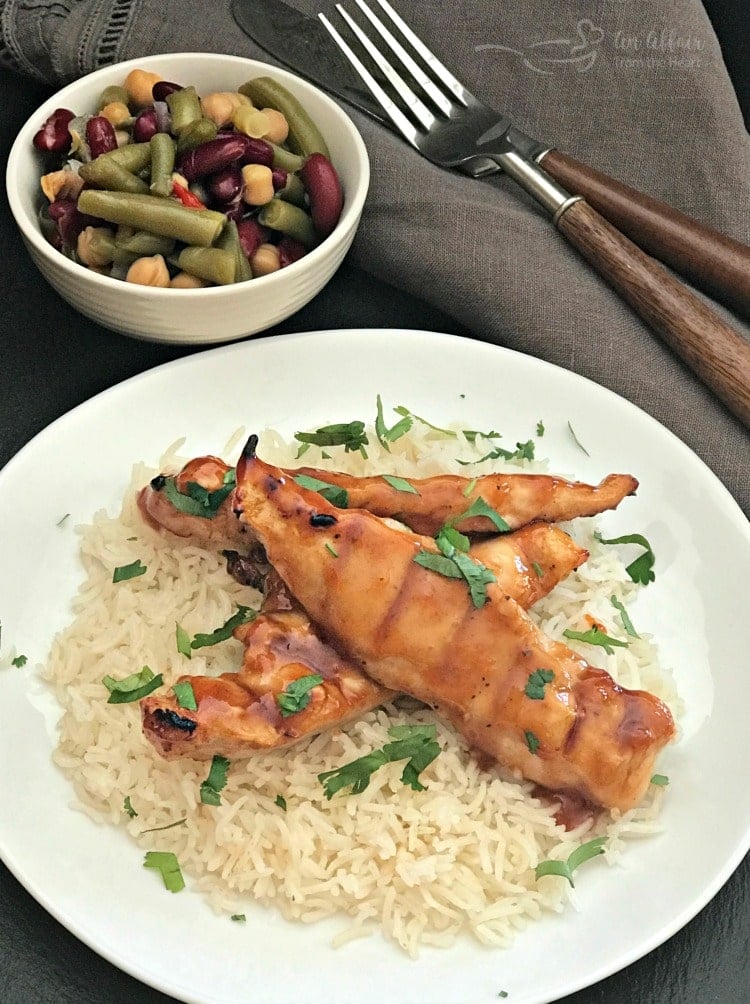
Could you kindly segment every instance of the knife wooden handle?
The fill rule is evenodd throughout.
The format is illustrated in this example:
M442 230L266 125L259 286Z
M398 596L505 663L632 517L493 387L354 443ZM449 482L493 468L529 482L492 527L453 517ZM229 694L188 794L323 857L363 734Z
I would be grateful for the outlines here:
M750 317L750 248L726 236L662 202L627 186L557 150L549 150L537 163L569 192L581 195L608 220L643 249L687 278L695 286L744 317Z
M694 371L746 426L750 428L750 341L744 339L710 309L704 302L616 229L585 201L579 200L566 207L556 221L557 228L594 268L646 322Z

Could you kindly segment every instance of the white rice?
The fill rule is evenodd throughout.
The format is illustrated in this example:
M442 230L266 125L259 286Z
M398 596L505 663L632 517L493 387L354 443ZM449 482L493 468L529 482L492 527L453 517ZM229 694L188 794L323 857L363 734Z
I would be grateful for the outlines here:
M98 820L125 827L144 850L173 850L186 877L219 912L250 915L259 902L275 906L286 918L311 922L333 916L342 918L336 947L378 929L413 956L422 944L447 946L466 931L485 944L508 947L518 929L550 912L560 912L570 901L569 885L559 877L534 878L535 865L547 858L565 859L584 839L606 832L606 861L613 863L628 839L656 832L663 789L652 786L642 806L626 814L611 813L568 833L554 821L553 810L530 795L532 786L479 766L460 737L427 710L401 702L369 713L356 723L284 750L233 762L218 807L200 804L199 788L209 764L188 759L171 763L161 758L141 734L139 704L108 705L103 676L125 677L147 665L169 685L182 673L214 675L239 668L243 648L234 639L200 651L189 664L175 649L175 622L192 634L222 625L241 603L257 607L259 596L228 577L220 554L167 540L142 523L134 495L157 471L137 465L119 517L97 512L91 525L78 528L86 577L74 604L75 621L55 639L45 672L64 710L55 761L72 780L79 808ZM589 561L536 605L533 616L549 635L560 638L564 629L586 630L590 614L617 638L626 638L612 595L628 606L638 587L627 576L618 548L601 545L593 538L594 520L585 519L565 528L592 552ZM382 471L406 477L445 472L481 475L490 465L462 467L455 458L481 457L492 444L442 436L418 425L386 453L370 434L369 461L335 447L329 462L313 447L300 462L361 472ZM418 793L400 783L401 764L377 770L362 795L338 794L328 802L316 777L387 743L390 726L435 721L442 752L420 777L427 789ZM643 636L610 655L582 644L578 650L628 687L643 687L662 697L677 717L681 709L670 674L659 666L653 641ZM281 464L295 464L296 448L269 431L261 439L260 456ZM112 569L139 559L148 569L142 576L113 585ZM158 470L177 470L184 461L171 448ZM540 470L540 463L512 462L506 469ZM126 796L138 815L130 820L123 809ZM286 812L274 802L279 794L286 800Z

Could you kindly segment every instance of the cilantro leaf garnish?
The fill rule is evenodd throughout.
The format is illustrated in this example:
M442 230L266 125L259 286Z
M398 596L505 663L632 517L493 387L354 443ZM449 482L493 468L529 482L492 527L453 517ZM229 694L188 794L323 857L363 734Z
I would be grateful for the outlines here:
M113 572L112 582L115 583L128 580L142 575L147 571L147 567L142 564L139 558L128 565L116 567Z
M130 797L129 795L124 798L123 806L123 810L130 818L134 818L138 816L137 811L133 808Z
M495 574L480 563L474 560L467 555L469 540L449 525L441 528L435 539L442 554L436 554L420 550L414 557L414 562L430 570L449 578L463 578L468 585L473 605L477 608L483 607L487 599L486 585L496 581Z
M382 479L395 490L404 493L419 495L418 491L410 482L403 478L389 475L381 475Z
M190 644L192 650L204 647L208 647L229 639L236 627L254 620L259 612L243 605L238 605L237 611L220 627L209 633L197 633Z
M544 575L544 571L539 563L535 561L532 564L532 568L537 577L537 578L541 579Z
M375 431L379 441L386 451L390 452L390 448L389 443L394 442L409 432L412 427L414 419L411 415L406 415L402 418L389 429L386 425L384 419L382 401L379 393L376 400L377 408L377 413L375 423Z
M273 802L284 811L287 812L287 803L285 798L280 794L278 794Z
M535 870L535 877L538 879L546 875L555 875L565 878L574 888L573 872L582 864L592 858L604 853L604 846L607 836L600 836L590 840L576 848L568 857L566 861L546 860L539 863Z
M70 516L71 514L66 512L56 524L57 527L61 527Z
M524 689L526 696L533 700L543 700L544 696L545 686L554 679L554 671L543 668L538 668L530 674Z
M442 554L420 550L413 559L415 563L430 570L449 578L462 578L462 574L458 568L454 561Z
M196 711L198 706L192 684L189 680L174 683L172 688L179 707L189 710Z
M162 674L155 675L148 666L144 666L141 671L120 680L116 680L109 675L104 677L102 682L110 693L107 703L112 704L128 703L140 700L161 686L163 682Z
M478 480L475 476L468 483L461 493L466 499L472 494L476 486Z
M515 450L511 451L498 447L486 454L478 460L458 460L458 463L463 465L478 464L490 460L501 458L505 460L521 459L522 460L533 460L535 457L535 443L531 439L523 443L517 441Z
M202 804L221 805L220 791L226 786L228 770L230 766L230 761L221 755L213 755L208 777L200 784L200 797Z
M308 706L311 698L311 692L314 687L323 683L323 677L318 674L311 674L291 681L283 691L275 696L282 717L287 717L303 710Z
M567 425L574 442L587 456L591 456L590 455L586 448L582 444L578 438L569 420Z
M613 654L614 647L628 647L629 643L626 641L614 638L597 627L593 627L585 632L577 632L567 628L563 633L564 637L585 643L602 647L607 654Z
M187 817L183 817L168 824L148 829L141 831L141 835L148 833L165 831L186 824L187 821Z
M502 533L509 532L511 528L504 518L479 495L471 504L467 510L450 521L454 525L459 523L464 520L479 516L483 516L489 520L498 531Z
M650 779L650 784L657 786L666 786L670 784L668 776L660 774L654 774Z
M180 624L176 622L175 627L176 642L177 652L191 659L192 651L190 645L190 638L188 633Z
M330 799L343 788L351 787L351 794L358 794L366 789L374 772L386 764L407 759L400 781L416 791L425 790L425 786L419 781L419 775L438 755L441 749L435 738L436 725L418 725L413 726L395 726L387 731L393 741L370 753L338 768L319 774L318 779L323 786L326 798Z
M304 445L315 445L320 447L335 446L344 446L345 452L352 452L359 451L363 457L367 460L367 453L365 449L369 442L365 429L364 423L360 421L354 421L349 423L338 423L318 428L315 432L299 432L294 434L294 438Z
M221 505L236 486L236 472L232 468L224 473L222 488L210 491L196 482L188 482L183 493L179 490L174 477L165 477L162 488L165 496L177 510L188 515L211 519L215 517Z
M653 568L655 561L655 556L649 541L643 536L639 534L631 534L611 539L604 539L599 532L595 532L594 536L601 543L606 545L627 544L635 544L643 547L646 551L626 567L626 571L634 582L644 585L656 580Z
M185 884L177 858L173 852L166 852L150 851L145 853L144 867L152 868L160 872L165 886L170 891L174 893L181 891L185 886Z
M542 438L545 432L545 427L542 420L538 420L536 427L536 433L537 437Z
M467 554L470 547L470 541L468 537L457 530L452 525L448 524L440 528L435 538L438 545L443 553L447 553L446 548L452 547Z
M457 438L456 431L443 428L437 426L422 417L417 415L404 406L396 406L393 410L398 414L405 418L409 418L413 421L416 421L430 429L443 435L450 438Z
M526 730L525 733L526 744L530 752L535 755L539 749L540 741L536 735L532 731Z
M612 595L610 599L611 604L619 611L623 625L627 634L632 637L636 638L640 637L635 629L624 605L618 600L616 596Z
M330 542L326 541L325 543L325 547L334 558L338 558L338 553L335 548Z
M22 654L19 654L11 660L11 666L18 668L22 668L28 661L28 657Z
M246 914L232 914L230 919L235 922L246 922Z
M316 492L337 508L342 508L344 509L348 507L348 492L346 489L317 478L302 474L294 476L293 481L301 487Z

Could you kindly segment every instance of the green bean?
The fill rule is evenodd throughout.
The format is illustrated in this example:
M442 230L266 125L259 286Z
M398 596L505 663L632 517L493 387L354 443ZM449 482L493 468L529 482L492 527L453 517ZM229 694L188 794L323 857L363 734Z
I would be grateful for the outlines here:
M235 261L235 281L239 282L249 280L253 278L252 270L240 243L237 225L235 221L229 220L226 225L222 234L216 242L216 247L229 251L233 254Z
M140 172L150 164L151 152L150 143L130 143L102 155L100 159L105 158L119 164L126 169L134 173Z
M305 187L301 180L296 174L288 173L285 186L277 192L278 197L285 201L290 202L298 206L303 206L305 202L306 192Z
M181 154L215 138L218 132L218 127L213 120L206 118L199 118L188 125L180 134L177 140L177 152Z
M301 169L304 163L305 159L280 146L273 143L269 143L273 151L273 160L272 164L273 168L283 169L289 173L295 173Z
M172 174L175 162L175 145L168 133L157 133L150 139L151 155L151 176L150 189L151 193L163 197L170 197L172 193Z
M222 285L230 284L235 281L235 256L231 251L216 247L187 247L182 250L177 260L179 268L202 279Z
M79 169L79 176L86 182L97 186L105 190L138 194L144 194L149 191L149 187L145 182L116 162L104 156L100 156L89 162L81 165Z
M110 85L104 89L99 98L98 108L100 110L110 103L121 103L129 106L129 95L124 87L116 85Z
M115 241L116 246L120 249L138 256L152 256L156 254L160 254L165 257L173 252L175 244L174 239L142 230L138 230L134 232L121 234L119 229Z
M274 198L262 208L258 218L261 224L288 235L298 241L309 249L313 247L319 242L310 217L303 209L282 200Z
M323 153L330 160L330 154L326 143L318 128L297 98L271 77L258 77L247 81L238 89L240 93L249 97L258 108L268 107L276 109L284 115L289 126L289 134L287 143L291 150L306 157L315 152Z
M226 221L224 214L210 210L189 209L174 201L150 195L135 195L127 193L84 189L78 197L78 208L80 212L116 223L128 224L138 229L173 238L188 244L210 246L220 234Z
M200 102L195 88L191 86L173 92L165 97L171 114L171 131L179 136L188 126L202 117Z

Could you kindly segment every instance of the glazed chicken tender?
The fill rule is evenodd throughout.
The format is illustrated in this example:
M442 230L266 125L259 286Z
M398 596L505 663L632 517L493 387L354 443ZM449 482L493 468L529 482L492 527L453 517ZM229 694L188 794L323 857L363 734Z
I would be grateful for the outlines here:
M335 509L318 494L302 489L280 469L266 465L255 456L257 438L252 436L237 469L235 504L239 517L259 537L274 568L324 635L380 685L409 694L429 704L454 725L471 744L523 776L550 789L571 791L594 803L625 811L639 802L649 783L657 754L675 735L669 708L650 693L623 689L607 674L537 629L518 603L495 581L486 586L487 603L475 607L465 583L420 566L414 559L426 550L423 537L396 531L368 511ZM527 737L530 733L538 741L533 753Z

